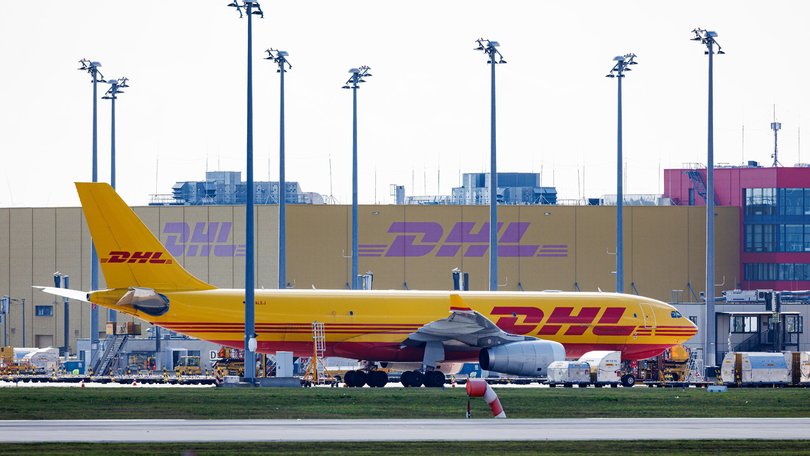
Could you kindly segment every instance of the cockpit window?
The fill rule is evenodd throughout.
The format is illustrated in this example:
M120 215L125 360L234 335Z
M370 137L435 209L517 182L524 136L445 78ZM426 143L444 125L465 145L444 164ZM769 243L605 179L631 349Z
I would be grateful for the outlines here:
M680 312L676 311L672 311L671 313L671 317L674 318L681 318L682 316Z

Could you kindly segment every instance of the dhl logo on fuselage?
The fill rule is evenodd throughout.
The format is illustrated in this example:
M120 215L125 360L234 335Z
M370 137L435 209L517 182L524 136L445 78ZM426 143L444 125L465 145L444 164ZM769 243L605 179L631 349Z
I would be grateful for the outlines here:
M533 333L549 336L558 334L564 325L570 325L563 335L583 335L588 328L592 329L593 334L605 336L626 336L632 333L636 326L622 326L616 325L621 319L626 309L622 307L607 307L597 322L596 318L602 307L582 307L576 315L573 314L574 307L555 307L544 323L545 314L542 309L534 307L510 306L495 306L490 315L497 316L502 316L494 323L500 328L510 333L523 335ZM523 317L523 323L518 323L519 317Z
M141 263L162 264L171 264L173 260L161 258L163 252L156 252L146 251L142 252L138 251L131 252L125 251L110 251L107 258L100 258L100 263Z

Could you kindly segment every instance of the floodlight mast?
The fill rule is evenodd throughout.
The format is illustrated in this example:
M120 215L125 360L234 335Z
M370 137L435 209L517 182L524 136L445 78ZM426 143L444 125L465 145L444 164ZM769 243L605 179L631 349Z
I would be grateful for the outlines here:
M615 65L605 77L612 78L616 78L618 82L617 137L617 213L616 217L617 221L616 230L616 293L624 293L623 226L623 169L622 146L623 137L622 130L622 80L625 76L623 72L632 70L629 66L638 64L635 62L636 54L629 53L622 56L614 57Z
M370 67L364 65L358 68L352 68L348 71L351 75L342 88L345 89L351 89L353 94L353 126L352 135L353 139L352 160L352 229L351 274L351 289L355 290L362 288L358 276L358 168L357 145L357 92L360 84L366 82L364 78L373 76L369 73Z
M496 41L480 38L476 42L479 46L473 50L481 51L486 54L491 68L491 154L489 192L490 214L490 235L489 250L490 254L489 291L498 291L498 249L497 240L498 226L497 203L497 177L496 154L496 104L495 81L495 65L507 63L497 48L500 44Z
M92 182L98 182L97 158L97 82L105 82L103 75L99 70L101 63L97 61L93 61L86 59L80 59L81 66L78 70L86 72L91 75L93 87L92 130ZM91 304L90 347L90 363L94 362L97 354L98 346L98 306L95 304ZM98 290L98 273L99 267L98 256L94 245L91 241L91 290Z
M285 168L285 123L284 116L285 112L284 91L284 75L288 69L293 68L287 59L288 52L271 48L266 50L268 54L267 60L271 60L278 65L277 71L280 75L280 116L279 139L279 247L278 270L278 288L283 289L287 288L286 275L286 191Z
M693 35L692 41L698 41L707 48L704 54L708 55L708 105L707 172L706 207L706 225L707 229L706 238L706 269L705 296L706 304L705 337L704 350L707 370L716 367L715 295L715 258L714 185L713 129L713 54L725 54L720 45L716 42L717 32L697 28L692 31Z
M252 15L260 15L263 19L263 13L257 0L249 0L235 0L226 6L237 8L240 18L244 17L243 8L247 17L247 113L246 168L247 172L246 193L246 243L245 266L245 295L244 378L246 382L251 383L255 381L257 336L255 332L255 277L254 220L254 194L255 190L253 176L253 132L252 47Z
M115 135L116 129L115 103L119 94L124 93L123 88L128 88L128 78L122 77L123 78L112 79L108 81L110 87L102 98L111 100L111 165L110 184L114 190L116 187L116 139ZM108 308L108 321L113 323L117 322L117 311Z

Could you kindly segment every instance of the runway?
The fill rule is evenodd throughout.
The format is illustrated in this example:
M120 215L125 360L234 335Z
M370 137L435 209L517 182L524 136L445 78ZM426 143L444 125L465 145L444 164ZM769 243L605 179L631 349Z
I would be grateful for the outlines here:
M513 419L499 420L487 419L432 419L326 420L16 420L0 421L0 442L205 442L228 441L507 441L565 440L634 440L687 439L694 440L717 439L810 439L810 418L605 418L583 419Z

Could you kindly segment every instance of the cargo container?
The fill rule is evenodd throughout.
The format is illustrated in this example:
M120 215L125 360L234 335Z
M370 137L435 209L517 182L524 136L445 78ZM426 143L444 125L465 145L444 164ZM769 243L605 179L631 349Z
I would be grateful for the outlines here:
M591 383L599 385L624 383L621 368L621 352L617 351L592 351L586 353L580 357L579 362L588 363L590 367ZM631 386L635 381L631 381L627 386Z
M62 368L69 374L76 374L83 375L85 372L85 362L82 360L67 360L62 363Z
M591 380L591 368L589 363L577 361L554 361L548 367L548 384L552 386L559 385L570 386L576 384L582 386L590 384Z
M36 349L28 353L22 358L21 362L29 364L35 368L49 372L56 370L59 366L59 349L54 347L44 348Z
M800 376L799 383L810 383L810 351L804 351L799 353L799 372Z
M791 367L793 356L790 352L781 353L749 352L728 352L723 360L721 368L721 380L726 384L742 386L767 385L787 385L791 383Z

